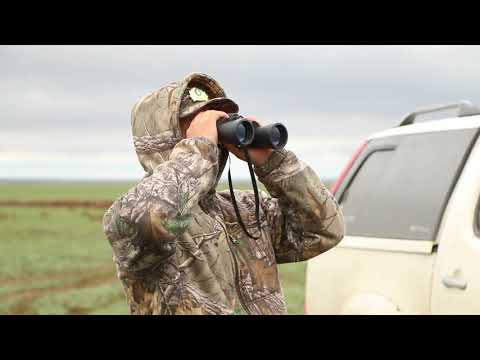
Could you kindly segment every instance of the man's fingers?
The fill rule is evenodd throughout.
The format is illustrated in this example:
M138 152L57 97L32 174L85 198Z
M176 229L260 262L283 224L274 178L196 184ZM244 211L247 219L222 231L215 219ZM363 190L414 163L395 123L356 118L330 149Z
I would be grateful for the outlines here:
M222 118L228 118L228 114L222 111L211 110L215 112L213 113L218 116L217 121Z
M214 118L217 120L221 118L228 117L228 114L224 112L215 110L209 110L201 112L196 116L199 118L209 119Z
M238 158L242 160L245 160L244 155L241 149L238 148L233 145L229 144L224 144L224 146L227 150L228 151L233 154Z
M259 126L261 126L261 123L257 120L256 116L250 115L246 116L245 115L245 119L246 119L250 120L254 122Z

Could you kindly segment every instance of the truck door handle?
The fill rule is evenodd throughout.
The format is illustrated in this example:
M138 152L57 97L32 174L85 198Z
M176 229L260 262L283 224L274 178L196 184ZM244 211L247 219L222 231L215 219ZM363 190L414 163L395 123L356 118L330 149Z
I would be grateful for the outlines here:
M445 287L450 288L457 288L461 290L465 290L467 287L467 282L464 280L459 279L455 277L448 276L444 276L442 279L442 282Z

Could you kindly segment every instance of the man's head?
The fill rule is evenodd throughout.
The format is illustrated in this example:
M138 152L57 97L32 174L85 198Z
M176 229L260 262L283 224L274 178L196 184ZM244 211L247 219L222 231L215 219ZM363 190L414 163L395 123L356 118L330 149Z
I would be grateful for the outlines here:
M238 112L238 106L235 102L228 98L222 97L211 98L205 90L198 86L188 86L184 92L181 100L179 116L179 124L181 131L182 137L186 138L186 132L195 116L204 111L209 110L216 110L228 113L234 113Z
M195 108L205 106L211 100L218 98L226 98L225 92L219 83L209 75L201 73L192 73L179 80L169 83L158 89L141 97L133 107L131 120L133 141L139 161L147 174L151 174L158 165L168 160L176 144L184 138L189 125L189 117L193 118L201 109ZM218 182L228 157L228 152L222 150L219 154L219 167ZM198 88L204 91L208 96L208 101L203 100L204 95L198 92L190 94L191 88ZM238 106L234 105L225 109L229 112L238 112ZM220 100L215 100L209 104L213 105Z

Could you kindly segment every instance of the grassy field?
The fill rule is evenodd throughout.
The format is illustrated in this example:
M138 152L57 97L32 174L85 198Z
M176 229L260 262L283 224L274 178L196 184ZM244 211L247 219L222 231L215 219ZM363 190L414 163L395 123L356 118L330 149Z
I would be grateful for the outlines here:
M128 314L128 308L120 285L115 274L111 249L101 229L101 220L105 210L92 208L44 207L24 207L0 206L0 314ZM84 200L113 200L129 188L132 183L82 183L64 182L60 183L38 182L0 182L0 200L54 200L61 199ZM305 263L280 265L281 278L290 314L302 314L304 303L304 281ZM249 184L236 184L237 188L251 187Z

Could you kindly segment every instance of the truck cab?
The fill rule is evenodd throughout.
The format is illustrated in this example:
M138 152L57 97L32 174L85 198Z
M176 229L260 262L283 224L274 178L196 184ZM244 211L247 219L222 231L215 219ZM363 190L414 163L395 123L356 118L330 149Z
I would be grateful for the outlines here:
M420 110L408 114L398 126L372 135L362 144L344 169L331 190L338 201L345 217L346 235L337 247L307 262L305 308L306 314L480 314L480 140L480 109L466 100L457 103ZM455 116L442 119L417 123L417 118L421 115L437 113L452 109L457 109Z

